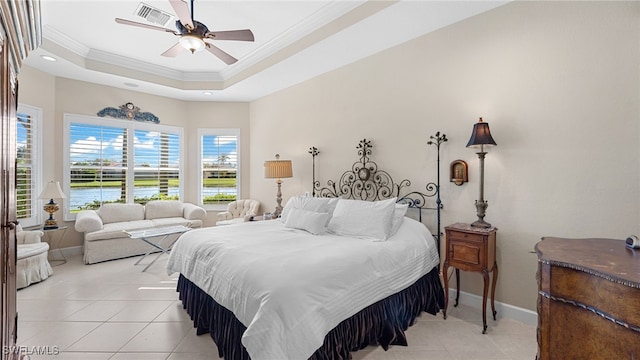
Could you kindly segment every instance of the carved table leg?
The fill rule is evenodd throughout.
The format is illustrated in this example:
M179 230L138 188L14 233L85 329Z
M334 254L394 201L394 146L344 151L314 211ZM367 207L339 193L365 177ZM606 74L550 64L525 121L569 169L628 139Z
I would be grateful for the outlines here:
M495 309L495 303L494 305L495 297L495 291L497 280L498 274L498 270L497 263L494 263L493 270L493 274L491 296L491 304L493 315L493 319L495 322L497 312Z
M484 281L483 294L482 309L483 325L483 329L482 334L486 334L487 327L486 312L487 299L489 284L489 277L488 270L484 269L482 272L483 277Z
M446 319L447 317L447 310L449 297L448 280L448 268L449 266L448 261L445 261L443 265L443 273L442 271L443 276L444 294L445 298L444 301L443 318Z
M454 307L457 307L459 303L460 287L460 270L456 268L455 270L456 278L456 297Z

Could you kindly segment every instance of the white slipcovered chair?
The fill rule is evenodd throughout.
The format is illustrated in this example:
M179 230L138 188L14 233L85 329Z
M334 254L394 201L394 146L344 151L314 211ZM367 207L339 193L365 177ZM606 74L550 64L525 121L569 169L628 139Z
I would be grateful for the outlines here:
M48 260L48 254L49 246L46 242L42 242L41 239L44 235L43 231L37 230L23 230L21 226L17 225L16 229L17 249L16 276L16 284L17 290L46 279L54 273Z
M245 221L244 220L246 216L257 216L259 211L260 203L259 201L250 199L238 199L240 200L233 201L228 204L226 211L217 214L217 220L216 225L226 225Z

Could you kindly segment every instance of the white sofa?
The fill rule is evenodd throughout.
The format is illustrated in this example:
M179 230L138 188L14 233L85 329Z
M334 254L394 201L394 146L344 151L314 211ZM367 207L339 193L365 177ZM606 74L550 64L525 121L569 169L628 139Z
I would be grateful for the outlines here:
M76 231L84 233L84 264L90 264L110 260L144 254L149 250L150 246L142 241L130 238L123 232L126 231L180 225L196 228L202 227L206 212L203 208L196 205L175 200L156 200L148 202L145 206L138 204L127 204L115 203L102 205L99 210L84 210L79 212L76 217L75 227ZM150 241L158 241L162 238L154 239Z
M49 245L41 240L44 234L41 230L23 230L19 224L16 229L17 248L16 275L16 288L20 289L44 280L54 273L48 261L48 255Z
M230 202L227 206L227 210L216 215L217 218L216 225L226 225L235 223L240 222L244 222L246 216L257 216L260 205L260 203L258 200L246 199L240 199L235 201Z

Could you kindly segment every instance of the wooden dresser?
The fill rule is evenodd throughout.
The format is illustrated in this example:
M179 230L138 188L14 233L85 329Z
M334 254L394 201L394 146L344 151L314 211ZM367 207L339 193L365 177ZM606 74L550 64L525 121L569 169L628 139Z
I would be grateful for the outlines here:
M626 247L624 241L609 239L567 239L547 237L534 246L540 263L537 276L539 287L537 310L538 310L538 360L571 359L607 359L640 359L640 250L633 250Z

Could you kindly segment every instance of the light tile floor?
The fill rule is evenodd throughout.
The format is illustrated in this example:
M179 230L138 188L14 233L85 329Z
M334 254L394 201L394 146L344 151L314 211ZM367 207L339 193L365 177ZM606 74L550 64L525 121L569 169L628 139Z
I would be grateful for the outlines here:
M165 269L166 255L162 257L145 272L140 272L144 265L133 266L138 257L90 265L83 265L80 256L71 257L67 264L54 267L54 274L47 280L18 291L18 344L31 353L30 359L135 360L183 360L218 359L217 349L208 334L197 336L189 317L183 309L176 293L177 274L167 275ZM440 314L434 316L424 313L407 332L409 347L395 346L386 351L376 346L353 353L353 360L473 360L534 359L536 351L535 327L511 319L498 317L497 321L490 321L487 335L481 335L481 312L477 309L461 305L457 308L450 307L447 321Z

